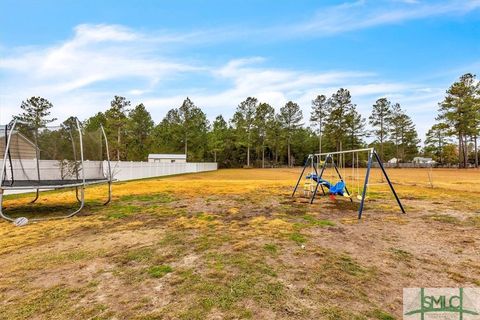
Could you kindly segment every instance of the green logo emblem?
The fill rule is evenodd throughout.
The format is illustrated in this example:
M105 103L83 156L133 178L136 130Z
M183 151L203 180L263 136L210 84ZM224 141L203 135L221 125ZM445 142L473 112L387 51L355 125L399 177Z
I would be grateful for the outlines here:
M441 319L456 319L460 320L479 319L479 305L480 289L476 288L460 288L456 289L450 288L409 288L404 290L404 319L421 319L419 320L438 319L441 314Z

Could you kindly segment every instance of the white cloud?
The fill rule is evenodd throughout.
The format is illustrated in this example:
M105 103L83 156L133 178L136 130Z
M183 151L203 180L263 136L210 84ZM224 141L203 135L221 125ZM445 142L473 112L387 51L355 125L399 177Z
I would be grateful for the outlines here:
M210 61L189 62L189 57L181 59L167 54L165 48L191 39L191 34L177 37L169 33L139 32L120 25L81 25L76 27L71 38L51 46L2 49L6 54L0 61L0 70L4 75L0 80L0 122L8 122L13 114L18 114L20 101L34 95L41 95L52 101L55 107L52 115L62 120L73 114L83 119L107 108L112 97L117 94L124 95L131 99L133 105L143 102L151 112L156 122L160 121L168 109L179 105L186 96L191 97L195 103L203 108L211 119L220 113L229 119L237 104L248 96L253 96L278 108L291 99L302 106L306 120L308 118L311 99L320 94L330 95L340 87L348 88L361 112L366 116L375 100L382 95L400 102L410 111L424 118L426 114L418 108L435 107L441 90L416 84L382 80L377 73L354 70L294 70L268 67L268 60L263 57L251 57L229 60L212 65ZM363 6L362 1L344 7ZM433 109L429 109L430 118ZM203 81L192 81L199 78Z
M309 20L284 27L278 27L273 33L286 36L302 35L327 36L349 31L365 29L377 26L401 23L406 21L448 15L463 15L476 10L480 8L480 0L459 0L423 2L413 0L395 1L388 3L381 1L370 2L359 0L359 1L343 3L339 5L322 8Z
M21 100L34 95L46 96L62 108L83 117L106 104L94 99L103 99L122 92L140 95L161 81L176 78L178 74L200 71L202 69L187 63L165 58L158 52L171 41L162 36L139 33L123 26L113 25L80 25L75 28L73 37L61 43L46 47L14 48L0 60L0 69L4 75L0 80L2 90L0 94L1 98L0 118L4 123L14 113ZM130 83L125 90L119 85L114 84L119 81ZM103 84L108 84L108 90L99 88ZM130 86L132 82L136 84L132 89Z
M162 46L161 42L155 41L124 27L115 25L81 25L76 27L74 37L59 45L45 48L32 48L21 54L12 55L0 61L0 68L13 72L13 76L21 77L23 81L30 80L29 86L37 87L48 92L66 92L85 87L96 82L127 77L137 77L153 84L163 77L172 76L177 72L194 71L198 68L184 63L176 62L171 59L167 61L154 54L155 50Z

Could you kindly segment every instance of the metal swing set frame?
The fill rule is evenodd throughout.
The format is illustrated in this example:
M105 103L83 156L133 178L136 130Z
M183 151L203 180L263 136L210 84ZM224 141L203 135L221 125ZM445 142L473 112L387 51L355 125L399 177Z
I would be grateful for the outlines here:
M8 190L35 190L35 198L29 203L35 203L39 198L41 190L47 190L67 188L75 188L75 194L79 207L72 212L60 216L28 219L31 221L40 221L67 218L73 217L83 209L85 204L85 188L89 185L108 183L108 195L107 200L102 204L106 205L112 200L112 186L113 178L109 155L108 142L104 128L100 125L101 134L104 140L107 166L105 176L92 179L87 179L85 175L85 167L83 137L82 128L78 119L75 117L75 128L71 129L78 131L78 135L80 159L76 159L76 154L74 161L79 164L76 174L76 179L64 180L42 180L41 176L40 159L40 154L37 141L35 141L36 156L35 161L36 165L37 179L33 181L29 180L21 180L19 181L14 179L14 170L11 157L11 149L12 137L16 131L14 130L20 122L16 120L10 125L5 125L5 137L6 141L2 168L0 172L0 217L11 222L15 222L15 218L8 216L4 211L3 204L4 192ZM6 183L7 171L11 172L11 180L10 184ZM73 149L75 155L75 143L71 133L70 134L72 141ZM7 169L7 163L10 163L10 170Z
M358 211L358 219L361 219L364 207L368 185L372 164L374 159L376 160L391 190L402 213L406 213L404 208L386 171L378 154L374 148L366 148L362 149L358 149L323 153L312 154L308 155L300 175L292 193L293 198L301 181L307 167L312 166L317 177L317 180L315 188L310 198L310 203L311 205L317 195L319 184L323 195L326 195L323 185L319 182L322 178L329 160L337 175L341 182L345 182L335 161L334 160L334 155L342 155L350 153L368 152L368 157L367 168L364 181L361 199ZM319 173L316 166L321 162L322 157L326 157ZM350 192L345 183L345 192L350 199L351 202L353 202Z

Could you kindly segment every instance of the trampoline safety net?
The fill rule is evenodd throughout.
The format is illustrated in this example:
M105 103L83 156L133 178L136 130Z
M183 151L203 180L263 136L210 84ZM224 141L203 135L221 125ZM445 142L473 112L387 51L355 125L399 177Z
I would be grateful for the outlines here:
M3 171L1 185L3 189L46 187L63 187L83 183L83 178L88 183L110 180L106 151L107 144L101 129L87 131L75 121L67 121L59 126L47 126L36 128L20 123L13 125L1 125L0 130L0 163ZM6 148L9 141L9 149Z

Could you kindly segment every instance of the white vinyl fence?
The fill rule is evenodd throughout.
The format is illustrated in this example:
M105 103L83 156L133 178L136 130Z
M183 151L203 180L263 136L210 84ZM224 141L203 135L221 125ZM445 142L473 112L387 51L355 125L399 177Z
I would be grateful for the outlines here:
M118 181L123 181L172 175L179 174L213 171L218 169L217 163L157 163L126 161L111 161L111 169L113 174L113 178ZM42 180L66 180L75 179L75 175L64 168L60 161L52 160L39 160L40 174ZM13 175L15 180L37 180L37 174L36 161L30 159L21 161L16 159L12 159ZM105 161L84 161L85 179L96 179L103 178L108 176L108 163ZM7 179L11 179L12 172L10 166L10 162L7 165ZM7 193L19 193L33 191L31 190L14 190ZM3 167L3 160L0 160L0 171Z
M114 162L112 160L111 164L114 178L121 181L146 178L165 176L179 174L211 171L218 170L217 163L168 163L130 162L126 161Z

